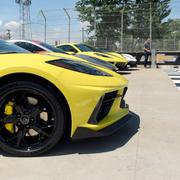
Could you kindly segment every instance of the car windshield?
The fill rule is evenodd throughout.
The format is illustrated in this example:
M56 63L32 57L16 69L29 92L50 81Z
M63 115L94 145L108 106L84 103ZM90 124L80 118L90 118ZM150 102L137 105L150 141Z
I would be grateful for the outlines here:
M60 53L68 54L66 52L61 49L55 47L43 42L41 42L40 45L48 49L53 52Z
M100 48L96 47L97 51L100 52L106 53L109 52L108 50L104 48Z
M2 40L0 40L0 54L16 53L30 53L30 52L13 44L7 42Z
M99 51L95 48L84 44L76 44L75 46L79 49L81 50L79 51L86 52L95 52Z

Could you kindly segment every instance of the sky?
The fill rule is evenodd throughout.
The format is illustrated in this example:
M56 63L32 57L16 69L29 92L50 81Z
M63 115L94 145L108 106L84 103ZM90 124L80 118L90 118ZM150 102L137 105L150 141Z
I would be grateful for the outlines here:
M171 0L171 5L170 5L172 10L170 16L170 18L180 18L180 0Z
M77 41L81 40L81 36L82 32L81 32L83 25L77 19L77 13L73 10L76 2L78 1L76 0L32 0L31 13L31 17L33 25L32 24L32 29L33 39L36 39L43 40L44 26L43 27L44 22L41 15L39 13L41 9L45 11L44 12L47 18L48 26L47 32L49 36L49 41L55 41L53 40L58 39L63 42L67 41L68 24L68 20L63 10L63 8L67 8L67 9L70 14L72 18L72 22L71 37L72 41ZM0 0L0 35L6 32L6 29L11 29L12 31L12 35L15 39L19 37L18 28L19 30L19 11L18 6L15 2L15 0ZM171 0L171 7L172 11L170 16L167 18L180 18L180 0Z

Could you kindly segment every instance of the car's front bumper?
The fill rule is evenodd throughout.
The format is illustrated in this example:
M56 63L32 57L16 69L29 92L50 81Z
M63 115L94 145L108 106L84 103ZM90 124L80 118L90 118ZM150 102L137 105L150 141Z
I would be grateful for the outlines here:
M122 69L124 69L127 65L127 63L125 62L119 62L115 64L117 68Z
M72 138L73 140L77 140L89 138L102 137L110 135L114 133L124 126L129 120L133 117L132 114L129 113L129 114L125 116L118 121L111 125L101 130L97 131L92 130L87 128L81 127L77 128Z
M128 64L129 65L133 67L135 67L137 65L137 61L129 61Z

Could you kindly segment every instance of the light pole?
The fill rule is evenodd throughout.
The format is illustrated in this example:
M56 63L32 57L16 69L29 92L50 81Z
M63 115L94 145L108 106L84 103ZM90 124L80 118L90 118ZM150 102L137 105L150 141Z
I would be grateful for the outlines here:
M69 44L71 40L71 18L69 14L70 13L68 13L66 8L63 8L64 11L68 18L68 40Z
M177 31L173 31L172 33L174 38L174 49L176 52L176 41Z
M46 43L47 37L47 19L42 9L41 11L40 11L43 17L44 21L44 40Z
M149 36L150 40L150 49L152 49L152 1L150 0L150 32Z

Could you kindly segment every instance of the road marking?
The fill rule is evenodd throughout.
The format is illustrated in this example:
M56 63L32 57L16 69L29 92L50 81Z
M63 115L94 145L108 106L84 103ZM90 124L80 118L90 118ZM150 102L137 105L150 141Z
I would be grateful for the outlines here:
M180 79L178 80L171 80L176 84L180 84Z
M180 79L180 76L169 76L171 79L174 78Z
M180 74L175 74L169 73L168 75L169 77L173 82L180 91Z

